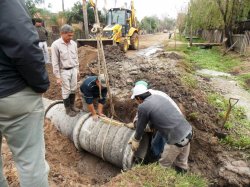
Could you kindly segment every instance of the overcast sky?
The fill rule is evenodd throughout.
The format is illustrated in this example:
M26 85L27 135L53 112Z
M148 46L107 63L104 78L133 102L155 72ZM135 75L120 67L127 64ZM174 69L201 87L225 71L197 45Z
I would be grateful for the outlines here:
M148 16L157 15L159 18L167 16L174 18L176 18L178 12L184 9L187 7L189 0L134 0L134 2L138 19L141 20L143 17ZM46 8L49 3L52 5L51 11L53 12L57 12L62 10L62 0L45 0L45 6ZM106 0L108 8L114 7L115 5L115 1L117 2L116 7L121 7L122 5L123 7L126 1L129 8L131 0ZM64 4L65 9L68 9L72 7L75 2L80 1L78 0L64 0ZM104 0L98 0L98 6L101 10L104 5Z

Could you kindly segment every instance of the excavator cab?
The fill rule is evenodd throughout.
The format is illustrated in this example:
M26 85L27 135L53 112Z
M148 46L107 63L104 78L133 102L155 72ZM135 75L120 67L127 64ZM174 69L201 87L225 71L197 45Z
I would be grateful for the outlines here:
M139 48L139 42L138 29L136 23L135 14L135 10L132 2L131 7L131 9L119 8L111 8L108 12L106 16L106 25L103 29L102 34L102 41L103 45L110 45L115 44L119 45L124 52L125 52L130 48L136 50ZM77 42L78 42L78 46L89 45L96 47L97 41L93 39L78 39Z
M129 30L130 26L130 21L131 11L127 9L115 8L112 9L111 8L107 14L107 21L106 25L110 26L114 25L113 26L117 24L122 26L122 37L125 37Z
M103 29L103 39L105 39L112 38L114 42L115 43L121 46L122 50L126 52L130 46L131 49L138 49L139 41L138 33L138 29L136 28L136 24L133 17L133 13L131 10L122 8L113 8L108 11L107 16L107 23L106 21L107 26Z

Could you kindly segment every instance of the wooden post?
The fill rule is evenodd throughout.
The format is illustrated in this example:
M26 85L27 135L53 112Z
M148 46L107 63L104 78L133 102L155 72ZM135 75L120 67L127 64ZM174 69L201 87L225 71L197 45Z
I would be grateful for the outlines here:
M175 27L174 34L175 46L175 51L176 49L176 29Z
M62 0L62 7L63 13L65 11L64 6L64 0Z
M89 38L88 23L87 11L86 0L81 1L83 2L83 7L82 5L83 11L83 20L84 28L85 38L88 39Z
M191 15L191 19L190 32L190 48L192 46L193 40L193 36L192 23L192 17Z

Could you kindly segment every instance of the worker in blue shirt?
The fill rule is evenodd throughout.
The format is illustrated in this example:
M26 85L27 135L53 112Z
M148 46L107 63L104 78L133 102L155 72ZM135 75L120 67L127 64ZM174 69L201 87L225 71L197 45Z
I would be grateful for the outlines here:
M99 76L91 76L84 80L85 81L81 84L80 89L83 99L83 110L91 112L92 116L95 121L98 119L98 115L101 116L105 116L103 113L103 107L106 101L107 89L105 78L104 74L100 74ZM97 112L95 109L94 104L95 100L98 100Z

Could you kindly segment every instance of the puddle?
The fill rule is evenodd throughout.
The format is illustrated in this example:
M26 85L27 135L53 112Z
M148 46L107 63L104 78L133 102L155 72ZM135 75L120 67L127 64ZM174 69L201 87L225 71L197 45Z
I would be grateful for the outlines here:
M139 50L139 52L137 54L140 56L144 56L148 57L153 54L157 52L157 51L161 51L164 49L160 48L162 47L158 45L156 46L152 46L148 48Z
M238 83L238 82L227 78L230 77L234 77L231 75L226 73L220 72L204 69L205 70L200 70L196 72L199 74L203 74L212 76L213 78L210 79L210 83L215 89L223 94L226 99L232 98L236 98L240 100L239 101L236 106L240 106L245 108L248 120L250 120L250 93L243 89ZM224 77L219 77L222 76Z
M201 70L197 70L197 73L200 74L212 76L216 77L219 76L232 77L232 75L227 73L221 72L216 71L207 69L203 69Z

